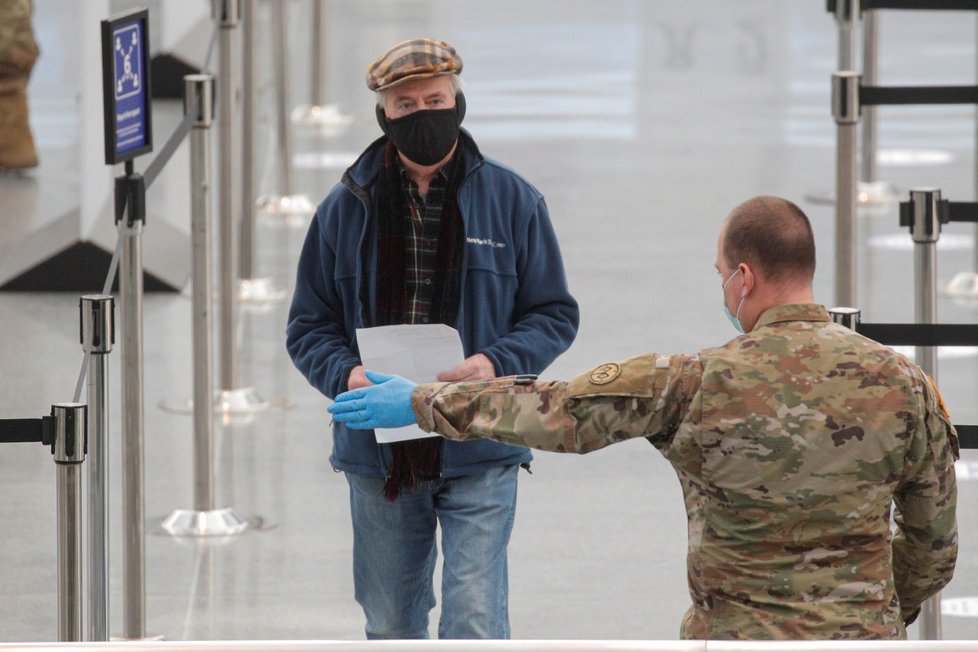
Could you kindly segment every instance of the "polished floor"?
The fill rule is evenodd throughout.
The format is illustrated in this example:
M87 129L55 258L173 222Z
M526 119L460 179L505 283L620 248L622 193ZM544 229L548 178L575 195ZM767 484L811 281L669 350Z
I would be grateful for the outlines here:
M545 375L561 378L602 362L645 351L690 351L731 338L713 266L717 228L729 209L752 194L775 194L794 199L811 215L819 246L816 298L833 303L833 208L824 201L834 184L834 126L829 107L829 78L836 65L836 26L821 0L601 0L413 0L331 0L328 50L329 96L354 122L339 135L293 127L296 189L318 202L361 148L379 134L363 75L366 64L389 44L418 35L445 37L462 53L469 110L465 123L485 152L522 172L546 195L582 316L579 337ZM192 419L159 406L191 398L190 301L186 292L151 294L145 300L146 633L173 639L362 639L362 616L353 599L346 481L328 467L327 404L292 367L283 346L286 303L242 309L235 340L240 362L239 384L287 408L216 422L218 502L264 527L223 541L161 535L158 523L174 510L192 507ZM537 454L532 475L523 474L510 560L512 632L522 639L674 639L688 599L685 582L685 520L678 483L668 465L645 442L631 442L584 457ZM80 194L78 166L102 156L80 153L81 132L102 127L79 122L69 63L77 54L76 5L68 0L37 2L36 23L43 53L31 84L32 115L43 163L31 173L0 176L0 243L8 247L28 230L78 205ZM7 444L0 453L0 641L56 640L55 470L49 454L36 444ZM0 293L0 418L37 417L72 396L82 356L78 340L77 293ZM975 107L880 109L880 176L900 189L935 185L951 200L971 201L975 193ZM971 12L890 12L880 17L881 82L892 84L970 84L976 75L976 18ZM865 321L910 321L913 317L913 255L893 203L860 213L858 295ZM962 548L956 576L944 593L944 633L948 639L978 639L978 523L977 455L967 450L959 465ZM112 355L111 524L111 633L122 635L122 581L119 350ZM956 423L978 423L978 358L971 349L940 355L939 382ZM258 222L260 272L287 290L303 230L265 217ZM186 151L183 145L149 194L150 214L189 230ZM292 106L308 101L310 2L291 1ZM261 193L279 193L272 109L275 86L266 61L262 67ZM938 249L941 280L974 267L973 227L949 225ZM978 303L940 298L940 321L974 323ZM182 112L177 101L157 102L157 152Z

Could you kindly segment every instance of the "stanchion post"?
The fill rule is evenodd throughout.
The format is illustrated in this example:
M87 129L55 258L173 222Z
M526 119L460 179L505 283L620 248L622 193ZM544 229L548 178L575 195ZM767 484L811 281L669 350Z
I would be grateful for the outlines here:
M859 0L837 0L835 4L835 18L839 27L838 40L838 70L855 70L855 55L857 47L857 31L855 25L859 18Z
M288 61L288 2L273 2L271 8L271 36L273 60L272 69L276 84L275 103L276 150L277 170L276 194L260 197L258 201L259 208L271 215L281 215L286 226L305 226L314 212L315 207L307 196L295 193L292 138L290 130L290 116L288 107L292 92L291 71Z
M240 279L251 279L255 277L257 265L255 202L258 193L257 162L258 158L257 145L258 122L257 101L257 70L258 34L257 25L258 13L257 0L241 0L242 43L242 155L240 275Z
M87 406L79 403L63 403L53 405L51 414L54 418L54 438L52 446L54 460L57 466L58 562L58 618L59 640L65 642L82 640L82 497L80 464L85 460L87 420Z
M291 96L291 72L288 63L287 48L288 2L273 2L271 7L272 15L273 68L277 86L275 95L276 103L276 123L278 154L278 190L284 197L292 197L294 193L292 142L289 126L289 112L288 108Z
M259 190L258 154L258 106L259 32L258 28L259 12L258 0L241 0L242 52L242 146L240 247L239 252L240 290L239 299L252 305L286 300L286 291L276 288L272 278L258 278L258 260L256 202Z
M123 566L124 639L134 640L145 639L145 548L144 469L143 332L143 274L141 236L145 217L145 188L142 177L132 171L132 160L126 162L126 176L116 179L116 205L127 205L127 211L117 225L123 237L119 274L119 294L122 318L122 382L123 532L124 561Z
M941 190L932 188L910 190L911 206L911 232L914 243L914 273L915 323L930 324L936 323L936 246L940 233L939 207L941 200ZM942 639L941 604L940 592L923 602L920 618L920 634L922 640L938 640ZM935 347L915 347L915 360L925 373L935 378L937 373L937 351Z
M220 151L219 207L220 241L220 349L220 385L223 390L230 391L236 387L237 377L237 358L234 344L238 301L237 272L238 233L235 227L236 198L235 163L239 158L235 140L234 119L236 111L235 91L237 78L234 59L237 28L239 20L239 0L214 0L214 8L220 25L219 36L219 74L217 79L218 136Z
M209 133L213 118L214 77L206 74L185 76L184 114L196 116L190 135L190 160L192 259L193 420L194 436L194 506L192 510L177 509L162 522L162 529L173 536L221 536L241 533L250 523L238 517L229 509L215 510L212 350L211 345L211 277L210 272L211 230L210 194L212 170Z
M185 78L184 108L186 113L195 113L197 118L190 136L190 161L192 240L192 303L193 377L194 473L194 509L201 511L213 510L214 494L213 471L213 391L211 333L211 289L210 256L211 247L210 218L211 157L208 144L213 115L213 98L214 78L209 75L190 75Z
M876 180L877 124L876 120L877 110L875 106L867 105L862 108L861 125L860 180L869 183ZM877 83L878 27L878 11L865 11L862 17L863 32L862 83L868 86L873 86Z
M327 87L326 73L327 69L326 60L326 42L328 31L326 0L313 0L313 19L311 78L311 95L312 105L321 107L326 105L327 101L326 95Z
M860 74L850 71L840 71L832 75L832 111L837 125L836 166L836 218L835 301L837 305L850 306L856 304L856 251L857 229L856 221L857 191L856 166L856 138L860 111L859 100Z
M328 84L328 68L327 63L329 18L328 13L327 0L312 0L312 28L310 98L311 103L297 106L292 115L292 120L298 124L318 128L322 135L336 135L343 132L352 120L352 116L341 112L337 104L327 104Z
M219 381L221 396L218 407L223 413L251 413L268 408L268 403L251 388L238 388L238 360L235 345L239 304L238 263L239 231L235 219L238 210L236 176L239 151L235 129L237 74L235 57L240 11L239 0L214 0L215 17L219 22L219 45L220 69L217 78L217 112L220 170L218 187L220 268L219 327L219 352L220 356Z
M828 309L833 322L844 326L854 331L858 329L861 319L861 312L859 308L845 307L836 307Z
M88 596L88 641L108 641L109 595L108 591L109 563L108 519L109 511L108 482L109 452L108 446L109 430L109 397L107 358L112 349L115 334L114 315L114 298L109 295L83 295L80 300L81 341L87 361L88 441Z
M914 273L915 317L916 323L936 324L936 246L940 231L939 206L941 199L941 190L932 188L923 188L910 190L911 206L911 233L914 243ZM917 364L929 375L936 376L936 347L916 347L915 356Z

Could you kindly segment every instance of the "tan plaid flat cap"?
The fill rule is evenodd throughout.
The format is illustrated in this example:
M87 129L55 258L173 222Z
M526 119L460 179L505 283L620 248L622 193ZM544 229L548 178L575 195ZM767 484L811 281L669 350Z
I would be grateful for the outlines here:
M407 79L429 77L447 74L460 74L463 64L462 60L450 44L441 40L426 38L419 38L402 42L392 47L368 67L366 81L368 88L375 91L384 89Z

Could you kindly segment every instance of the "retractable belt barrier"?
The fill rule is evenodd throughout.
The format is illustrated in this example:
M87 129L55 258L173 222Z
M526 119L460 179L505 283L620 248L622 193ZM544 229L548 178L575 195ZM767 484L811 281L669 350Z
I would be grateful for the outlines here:
M978 1L974 0L860 0L859 7L860 12L883 9L904 10L978 10ZM839 0L827 0L827 12L836 13ZM842 2L851 2L851 0L842 0Z
M937 216L940 223L945 224L952 222L967 222L978 223L978 202L954 202L940 198L937 202ZM913 202L900 202L900 226L913 227Z
M928 263L915 269L915 288L922 296L926 294L930 301L918 301L918 308L927 308L917 312L917 318L926 323L863 323L860 319L860 310L853 308L834 308L830 311L835 321L855 330L861 334L884 345L907 345L926 348L917 350L933 354L933 347L946 346L978 346L978 324L936 324L933 302L934 267ZM952 222L978 222L978 202L952 202L941 198L941 190L932 188L910 190L910 201L900 203L899 225L909 228L918 252L933 251L939 238L941 224ZM978 448L978 425L955 425L961 448ZM936 359L931 355L927 360L918 360L926 373L935 374Z
M837 127L836 204L836 258L835 262L836 284L836 302L847 306L856 303L856 176L856 131L863 106L926 104L978 104L978 86L886 87L861 85L861 74L849 71L834 72L832 88L832 108ZM948 220L958 217L957 221L978 221L978 216L973 216L970 205L946 203L944 210ZM907 214L907 208L901 205L901 217Z
M59 641L80 641L82 633L82 589L81 464L85 459L87 447L88 423L87 405L78 403L60 403L52 405L50 414L39 418L17 418L0 420L0 443L24 443L37 442L50 447L57 467L58 609Z
M54 425L54 416L45 416L40 418L17 418L0 420L0 443L23 443L38 442L46 446L53 445Z
M827 0L827 9L835 18L839 28L838 68L832 76L831 98L832 112L836 125L835 246L835 301L837 305L857 306L857 205L877 193L879 189L861 191L859 177L867 184L876 183L876 105L929 105L978 104L978 86L877 86L877 9L957 10L978 11L978 0ZM953 215L962 217L959 221L973 221L970 206L940 204L940 191L914 190L911 194L912 208L901 206L901 224L910 226L914 244L914 319L919 325L936 325L936 244L942 221L950 221ZM940 594L936 594L923 603L920 620L920 637L924 640L941 640ZM936 374L937 357L935 345L947 344L941 331L916 346L915 360L924 372L932 376ZM856 72L857 24L863 22L863 74ZM958 426L962 446L974 447L975 431L969 426ZM876 339L887 344L881 333L876 333ZM857 139L862 143L861 157Z
M895 105L926 105L961 104L978 104L978 86L970 85L958 85L954 86L859 86L859 103L864 106Z

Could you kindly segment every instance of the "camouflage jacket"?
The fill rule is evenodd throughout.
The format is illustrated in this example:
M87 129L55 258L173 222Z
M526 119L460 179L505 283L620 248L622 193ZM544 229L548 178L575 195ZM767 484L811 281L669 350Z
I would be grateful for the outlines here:
M819 639L906 638L904 620L951 579L957 552L955 459L958 455L957 437L934 385L918 367L892 350L832 322L824 307L804 303L765 310L754 329L722 346L690 355L646 354L601 366L568 382L527 380L515 377L472 383L419 385L411 398L420 427L456 440L483 437L550 451L586 453L630 438L645 437L669 460L680 478L688 517L688 584L693 603L683 619L681 637L701 639Z

